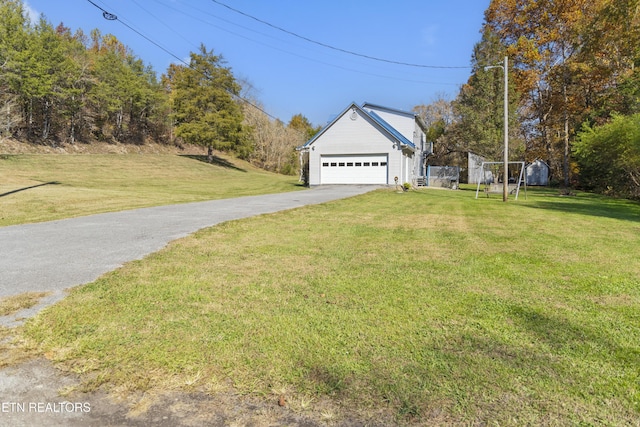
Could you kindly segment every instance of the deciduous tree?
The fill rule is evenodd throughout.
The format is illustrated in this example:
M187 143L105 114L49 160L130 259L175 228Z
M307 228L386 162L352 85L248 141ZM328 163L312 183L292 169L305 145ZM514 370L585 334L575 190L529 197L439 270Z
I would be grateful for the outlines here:
M301 114L295 114L290 120L287 126L289 128L299 132L303 135L304 140L307 140L311 138L320 130L321 126L313 126L311 122L308 119L308 118Z
M576 78L581 67L578 58L584 43L583 36L586 25L594 20L606 0L493 0L485 14L486 27L498 35L514 65L513 76L522 95L523 119L529 125L528 136L534 146L539 146L547 153L546 157L556 172L561 170L565 185L569 186L570 174L570 144L575 131L585 118L587 90Z
M579 134L574 146L574 151L579 166L581 183L586 189L598 191L607 194L640 199L640 113L630 116L614 116L612 122L599 126L586 126Z
M474 48L472 59L472 73L467 83L463 85L456 99L450 104L448 115L431 114L432 119L425 119L431 131L441 135L436 144L436 155L443 156L456 153L459 162L463 162L462 155L470 151L483 156L490 160L498 160L503 158L504 146L504 70L496 69L487 69L485 67L503 63L505 48L494 33L486 27L482 39ZM510 158L522 158L522 147L518 121L518 95L515 89L515 84L509 80L509 106Z
M251 127L254 149L250 157L251 162L264 169L275 172L292 175L298 171L298 158L295 149L316 133L319 128L313 127L306 117L301 114L294 115L286 126L281 120L275 120L266 115L263 111L247 104L244 109L246 123ZM256 100L251 103L260 106Z
M617 0L603 3L602 7L591 21L586 24L582 32L583 45L577 58L582 65L579 83L588 89L588 97L586 101L589 111L589 122L602 124L610 118L612 113L628 115L640 112L640 71L637 67L640 63L640 0Z

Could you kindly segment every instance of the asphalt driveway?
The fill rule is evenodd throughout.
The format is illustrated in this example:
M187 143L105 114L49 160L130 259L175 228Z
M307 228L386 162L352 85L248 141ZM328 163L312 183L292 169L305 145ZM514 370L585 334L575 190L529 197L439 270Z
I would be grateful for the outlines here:
M93 281L103 274L113 270L129 261L139 259L162 248L171 241L188 235L200 229L227 221L355 196L373 190L375 186L324 186L302 191L147 208L88 216L42 223L0 227L0 298L27 292L51 292L36 307L0 318L0 325L15 326L45 307L63 298L65 289Z

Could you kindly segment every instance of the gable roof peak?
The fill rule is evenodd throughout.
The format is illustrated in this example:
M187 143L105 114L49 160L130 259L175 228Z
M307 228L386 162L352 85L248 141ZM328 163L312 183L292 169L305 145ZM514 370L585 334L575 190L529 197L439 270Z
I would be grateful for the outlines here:
M356 102L352 102L330 121L315 135L302 146L297 149L302 150L307 149L331 127L351 110L354 112L358 111L365 117L367 117L374 123L384 132L390 136L402 146L415 150L416 146L391 125L387 122L374 111L368 111L364 107L369 106L373 110L373 107L377 107L378 110L382 109L407 115L411 117L416 117L416 115L412 113L403 112L399 110L388 109L388 108L365 103L363 106L359 106Z
M348 112L349 110L354 109L360 111L365 115L369 114L361 107L355 102L351 102L349 105L338 114L326 123L315 135L299 148L303 148L308 147L324 133L328 129L336 122Z

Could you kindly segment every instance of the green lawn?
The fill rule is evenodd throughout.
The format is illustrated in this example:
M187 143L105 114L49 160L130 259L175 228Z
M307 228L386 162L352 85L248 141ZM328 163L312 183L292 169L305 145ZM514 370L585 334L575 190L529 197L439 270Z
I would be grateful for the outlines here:
M28 323L22 333L60 366L82 373L87 390L100 386L119 393L156 389L216 392L227 389L267 396L286 392L291 409L312 413L332 401L334 414L356 414L365 419L433 425L465 423L499 425L638 425L640 408L640 204L583 194L564 198L549 190L528 191L528 199L503 203L499 196L474 200L475 192L426 190L403 193L383 189L355 198L222 224L175 242L160 252L126 266L72 292L69 296Z
M116 154L64 155L43 154L39 155L0 155L0 226L57 219L75 216L142 207L289 191L299 188L296 177L278 175L255 168L243 161L225 157L216 157L216 162L211 164L201 161L203 156L189 156L138 154L120 155Z

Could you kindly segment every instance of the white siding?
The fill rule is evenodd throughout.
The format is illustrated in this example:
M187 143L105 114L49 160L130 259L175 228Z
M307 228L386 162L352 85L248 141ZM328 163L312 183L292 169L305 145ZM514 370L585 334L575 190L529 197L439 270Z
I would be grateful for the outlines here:
M407 159L400 170L394 176L398 176L401 183L408 182L417 185L417 178L421 176L425 176L426 171L424 170L422 156L423 145L426 143L424 133L418 124L415 117L412 113L406 113L381 107L365 104L365 109L374 112L398 131L408 140L412 142L416 148L416 153L412 154L408 152L404 153L412 159Z
M417 185L417 177L424 176L423 153L426 143L424 133L420 127L414 114L378 106L366 104L361 108L353 103L311 142L305 146L309 162L309 185L317 185L335 183L364 183L383 182L393 186L396 176L400 184L407 182ZM378 171L358 169L355 163L360 160L363 164L371 156L386 156L387 160L386 171ZM402 147L399 141L368 114L373 112L414 145L416 150L408 146ZM331 169L330 164L323 166L323 158L327 159L331 156L338 158L353 159L353 168L349 170L345 162L344 170Z
M414 117L409 115L369 106L365 106L368 111L373 111L410 141L414 143L414 133L416 125Z
M370 118L361 114L357 109L353 110L349 109L330 126L311 146L309 153L310 170L309 177L310 185L322 185L321 174L321 155L351 155L388 154L388 169L387 184L393 184L394 176L401 176L402 168L401 158L402 154L400 148L393 148L393 139L382 132Z

